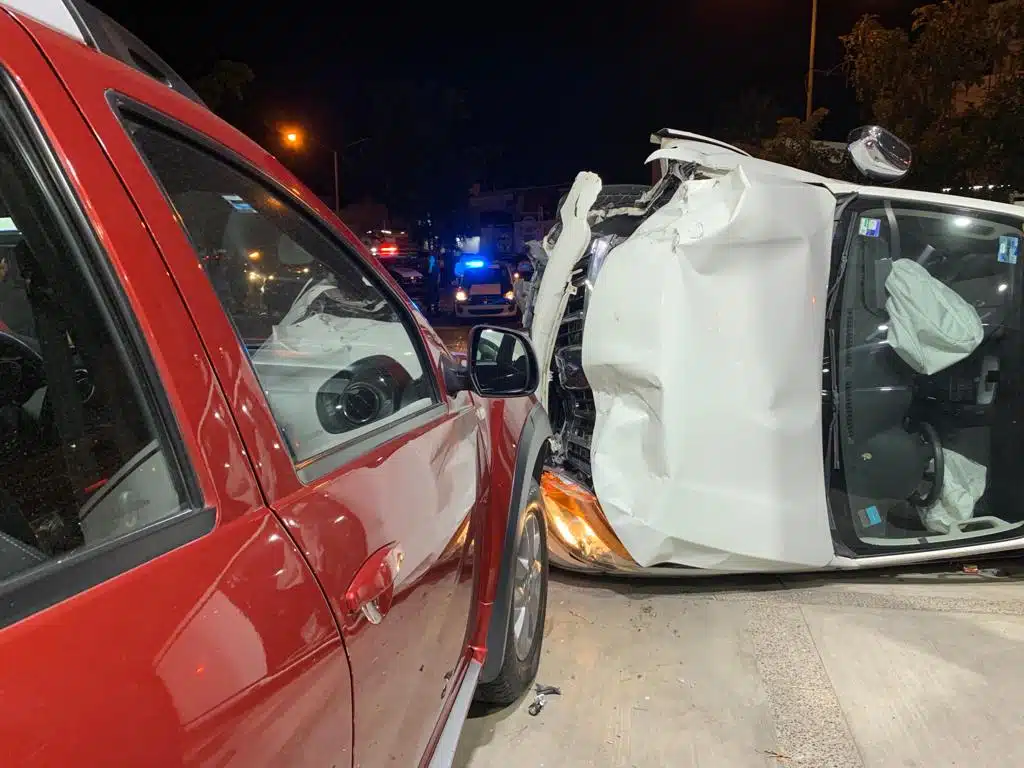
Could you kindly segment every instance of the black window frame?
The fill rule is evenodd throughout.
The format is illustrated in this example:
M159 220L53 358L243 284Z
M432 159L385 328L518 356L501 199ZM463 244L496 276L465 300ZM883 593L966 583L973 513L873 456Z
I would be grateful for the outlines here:
M0 625L1 629L107 581L212 532L216 522L216 509L205 504L197 475L144 334L123 287L38 118L7 67L0 65L0 130L5 131L45 201L85 285L127 364L126 369L141 396L140 406L147 408L169 471L182 493L182 509L137 531L44 562L7 580L0 588Z
M106 93L108 103L130 142L162 195L170 211L178 218L174 204L159 175L134 139L131 129L133 122L166 135L172 140L181 142L267 190L304 224L312 228L335 249L339 260L345 260L391 304L408 336L430 385L433 404L354 438L344 439L315 456L299 461L292 456L292 465L300 482L307 486L399 437L422 428L447 414L448 406L441 381L415 318L402 294L392 288L353 246L345 235L286 186L242 155L188 124L151 106L110 88ZM218 304L235 332L237 342L254 375L258 376L231 317L217 298ZM183 232L198 260L198 253L188 226L181 223ZM265 396L263 400L279 434L283 438L281 428ZM330 258L323 261L330 268Z

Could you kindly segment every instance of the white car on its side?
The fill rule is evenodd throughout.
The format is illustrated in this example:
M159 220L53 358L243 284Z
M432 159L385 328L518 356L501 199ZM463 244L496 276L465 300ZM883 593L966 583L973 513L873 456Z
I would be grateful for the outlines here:
M649 161L661 165L661 180L652 187L608 187L594 173L580 173L561 206L560 222L545 238L525 314L544 373L540 393L556 432L544 484L553 560L568 568L643 574L814 570L874 567L979 556L1024 547L1024 365L1021 252L1024 208L982 200L836 181L758 159L719 141L677 131L661 131ZM854 164L875 181L892 182L910 170L910 149L887 131L871 126L850 136Z

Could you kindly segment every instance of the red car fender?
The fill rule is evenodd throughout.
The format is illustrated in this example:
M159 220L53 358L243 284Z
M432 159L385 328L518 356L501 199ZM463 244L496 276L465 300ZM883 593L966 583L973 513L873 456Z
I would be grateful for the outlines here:
M547 414L534 397L511 400L488 400L488 424L491 446L491 478L486 518L483 524L480 553L479 611L472 643L475 658L484 664L479 683L491 682L499 673L504 653L512 602L515 549L524 521L522 514L529 497L532 479L538 479L549 450L548 441L552 434Z

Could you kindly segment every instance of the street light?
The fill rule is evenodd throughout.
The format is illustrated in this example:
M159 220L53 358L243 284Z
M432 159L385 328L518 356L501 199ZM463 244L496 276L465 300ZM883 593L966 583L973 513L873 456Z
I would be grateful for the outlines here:
M294 127L284 128L281 132L281 137L284 144L290 148L297 150L301 149L305 139L304 133L300 128ZM335 213L340 215L340 194L338 160L338 152L333 148L316 142L332 153L333 163L334 191L334 207Z

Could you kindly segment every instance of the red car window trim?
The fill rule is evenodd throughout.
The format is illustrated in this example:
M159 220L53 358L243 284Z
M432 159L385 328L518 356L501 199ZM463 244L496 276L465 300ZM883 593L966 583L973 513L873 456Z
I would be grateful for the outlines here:
M350 441L342 443L317 456L295 465L296 472L301 482L311 484L395 439L431 425L448 415L448 407L443 403L436 403L422 410L415 412L401 419L386 424L380 428Z

